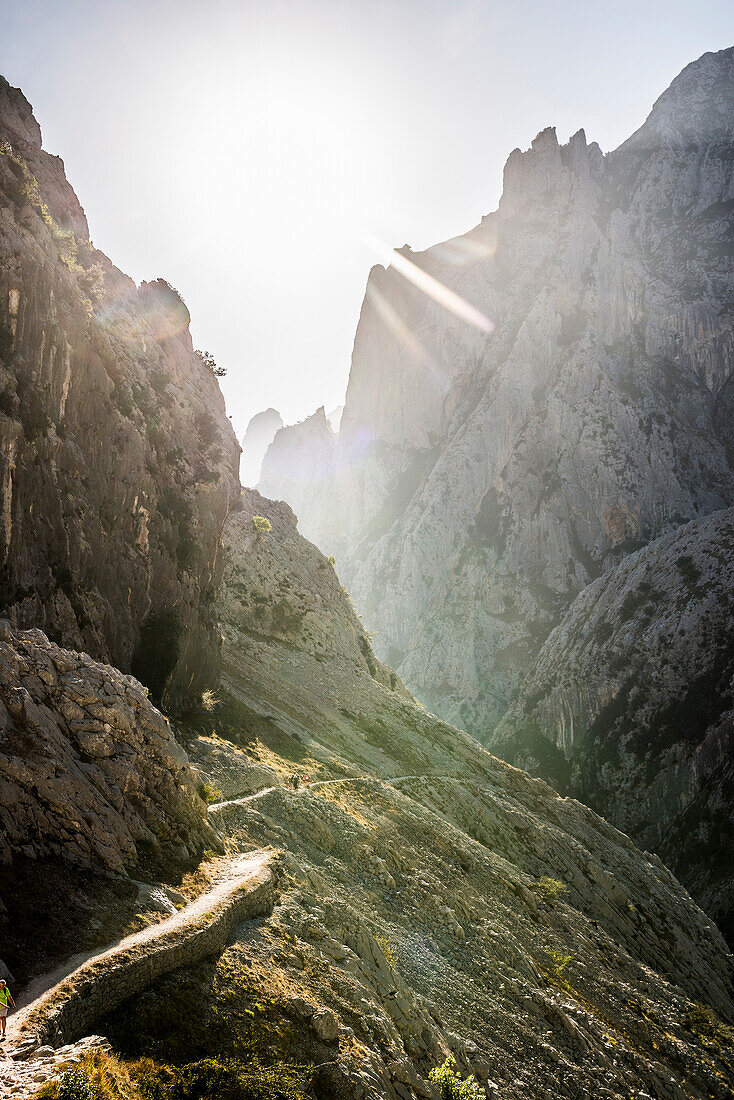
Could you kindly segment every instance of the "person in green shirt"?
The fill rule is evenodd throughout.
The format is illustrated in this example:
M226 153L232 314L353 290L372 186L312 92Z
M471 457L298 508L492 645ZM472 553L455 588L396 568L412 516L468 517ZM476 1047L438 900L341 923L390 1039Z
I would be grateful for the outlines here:
M0 979L0 1041L4 1040L6 1036L6 1024L9 1007L15 1008L15 1003L5 980Z

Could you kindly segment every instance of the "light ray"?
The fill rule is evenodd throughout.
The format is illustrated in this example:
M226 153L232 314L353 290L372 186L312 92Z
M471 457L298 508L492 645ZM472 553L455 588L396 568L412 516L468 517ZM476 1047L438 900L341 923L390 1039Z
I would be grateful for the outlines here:
M420 341L410 330L403 319L380 291L372 284L368 283L366 294L378 314L396 338L404 347L417 364L436 375L440 374L435 363Z
M391 266L433 300L459 318L487 335L491 335L495 327L492 321L481 311L404 256L370 234L365 234L363 239L369 248L381 257L386 266Z

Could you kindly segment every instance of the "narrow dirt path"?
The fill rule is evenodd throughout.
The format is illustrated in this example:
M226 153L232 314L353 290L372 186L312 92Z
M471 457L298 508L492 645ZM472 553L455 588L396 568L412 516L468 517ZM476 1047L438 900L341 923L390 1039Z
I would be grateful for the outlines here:
M318 780L303 784L296 788L281 784L265 787L256 792L243 796L211 804L208 808L209 815L214 815L235 807L247 805L277 790L284 790L291 794L300 795L309 790L331 785L355 783L372 780L389 785L409 780L424 779L457 778L457 777L428 773L420 775L404 775L386 778L377 776L350 776L324 780Z
M122 939L116 944L81 957L75 956L62 966L33 981L23 998L24 1003L8 1022L8 1048L33 1033L46 1041L71 1041L91 1025L95 1019L170 970L199 959L223 946L233 926L248 915L248 910L266 908L272 897L274 878L270 866L275 854L272 850L259 850L233 859L208 891L168 918Z

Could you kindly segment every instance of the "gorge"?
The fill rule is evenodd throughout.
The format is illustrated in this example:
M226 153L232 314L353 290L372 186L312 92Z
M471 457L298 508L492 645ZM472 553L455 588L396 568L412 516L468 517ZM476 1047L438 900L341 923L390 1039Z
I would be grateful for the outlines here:
M91 244L85 214L21 92L0 79L0 407L3 556L0 589L1 968L18 995L0 1060L3 1095L52 1100L302 1100L465 1097L725 1100L734 1090L734 979L730 935L732 496L730 441L732 139L734 50L694 62L661 98L644 128L608 158L578 135L561 148L550 130L508 161L501 209L469 234L412 259L493 318L492 340L424 299L391 268L372 271L338 436L323 408L302 426L279 429L264 461L261 492L238 485L239 450L211 364L194 349L183 298L162 278L137 286Z
M259 488L292 504L304 533L337 559L337 568L374 635L376 648L424 704L492 749L583 800L669 860L685 884L730 928L730 861L709 855L715 834L728 851L732 825L728 728L732 700L728 632L705 622L707 659L719 670L705 687L687 658L651 710L626 621L633 611L619 599L621 618L594 611L596 639L579 639L580 624L598 594L624 598L627 557L644 553L647 591L637 597L648 640L667 637L672 613L685 633L703 595L669 560L659 573L668 535L734 504L731 427L734 278L734 49L693 61L658 99L644 125L617 149L606 155L580 131L561 147L552 128L541 131L528 151L509 155L499 208L468 233L420 253L398 252L493 320L491 336L467 325L404 276L404 264L374 268L370 276L354 347L345 409L338 435L329 431L322 413L278 433L265 458ZM723 527L708 552L715 555L717 622L731 599L731 545ZM545 716L536 683L575 682L574 698L557 693L553 717ZM683 700L678 726L662 721L662 712ZM713 742L697 709L702 699L711 712ZM607 669L595 699L596 660ZM646 666L653 679L666 672Z

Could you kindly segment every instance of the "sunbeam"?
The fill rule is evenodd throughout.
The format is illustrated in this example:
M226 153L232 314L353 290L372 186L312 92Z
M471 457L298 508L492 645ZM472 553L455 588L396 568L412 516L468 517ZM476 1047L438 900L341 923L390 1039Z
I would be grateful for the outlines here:
M440 305L459 318L487 335L491 335L495 328L494 324L484 313L401 254L371 234L365 233L363 237L364 243L383 260L387 267L391 266L410 282Z

